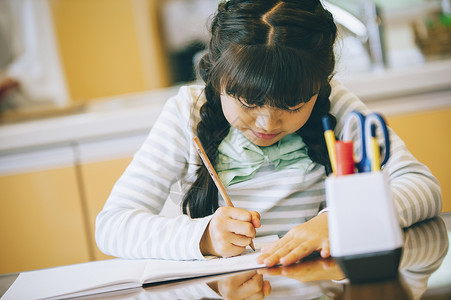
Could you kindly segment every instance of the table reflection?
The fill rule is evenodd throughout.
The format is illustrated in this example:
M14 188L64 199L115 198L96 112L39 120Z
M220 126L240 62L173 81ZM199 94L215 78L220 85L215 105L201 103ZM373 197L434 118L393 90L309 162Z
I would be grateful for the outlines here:
M163 285L146 287L127 295L118 295L117 298L124 299L294 299L420 299L427 288L427 282L432 273L438 269L447 253L449 244L445 222L440 218L436 218L414 225L404 231L404 243L399 274L396 280L381 281L355 285L349 283L338 265L332 258L324 259L317 257L311 257L296 264L286 267L282 266L210 277L181 281ZM106 298L114 299L111 294Z

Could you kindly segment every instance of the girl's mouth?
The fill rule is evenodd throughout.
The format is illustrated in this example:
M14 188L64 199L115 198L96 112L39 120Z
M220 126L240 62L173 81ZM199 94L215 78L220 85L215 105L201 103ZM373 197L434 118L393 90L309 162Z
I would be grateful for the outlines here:
M260 139L267 140L273 139L281 133L268 134L259 132L256 132L252 130L252 132L256 137Z

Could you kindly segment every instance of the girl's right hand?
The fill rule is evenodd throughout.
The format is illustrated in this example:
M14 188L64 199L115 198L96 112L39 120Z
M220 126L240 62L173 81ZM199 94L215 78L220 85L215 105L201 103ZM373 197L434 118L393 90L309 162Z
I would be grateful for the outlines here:
M271 290L271 286L269 281L263 279L263 275L259 274L255 271L248 272L242 273L230 276L220 280L208 283L208 285L211 288L225 299L229 300L252 299L262 299L266 296L270 294Z
M248 211L240 208L230 207L220 207L215 212L207 228L204 233L200 242L200 249L203 255L212 255L226 257L236 256L244 252L247 246L249 245L256 234L255 228L259 228L261 226L259 213L255 211Z

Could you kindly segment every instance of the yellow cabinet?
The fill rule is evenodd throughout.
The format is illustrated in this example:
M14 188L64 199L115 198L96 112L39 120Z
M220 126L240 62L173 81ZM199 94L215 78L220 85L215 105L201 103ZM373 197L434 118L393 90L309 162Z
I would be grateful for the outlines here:
M89 238L93 246L94 258L96 260L111 258L112 257L102 253L97 247L95 241L95 236L94 232L95 228L95 220L97 215L103 207L109 195L114 184L122 174L127 166L130 162L132 158L122 158L113 160L82 164L81 166L83 185L85 193L87 206L87 218L89 225Z
M54 153L48 155L28 157L23 155L2 156L0 160L1 169L0 182L1 198L0 221L0 238L2 246L0 250L0 274L85 262L89 260L88 240L83 217L82 207L80 203L76 170L73 165L58 168L44 169L37 165L47 159L56 161L60 158L53 157ZM12 164L22 164L36 170L25 172L10 169L6 171L8 162ZM62 152L71 155L70 149L66 149Z
M97 249L94 234L96 217L107 199L113 186L130 162L133 155L145 139L146 133L141 135L72 145L18 153L0 154L0 188L1 192L0 227L0 238L2 245L0 249L0 274L52 267L110 258Z
M388 118L389 124L404 141L411 152L419 161L427 165L438 179L441 185L443 198L443 206L442 211L447 212L451 211L451 157L450 153L451 145L451 136L450 132L451 126L451 108L447 109L411 114L392 116Z

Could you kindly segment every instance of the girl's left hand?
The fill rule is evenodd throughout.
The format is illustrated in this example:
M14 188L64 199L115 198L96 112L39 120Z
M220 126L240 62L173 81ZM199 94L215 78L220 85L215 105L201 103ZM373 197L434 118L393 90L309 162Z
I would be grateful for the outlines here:
M328 233L327 212L325 212L315 217L308 221L293 228L281 239L265 247L261 250L262 254L257 259L257 263L264 264L268 267L271 267L280 263L285 266L292 264L298 261L316 251L320 251L320 255L325 258L330 256L329 237Z
M309 282L323 280L341 280L345 278L345 276L336 261L330 257L328 258L316 258L311 260L307 260L288 266L281 266L270 268L263 268L258 270L258 274L273 276L282 276L292 278L297 280L301 282Z

